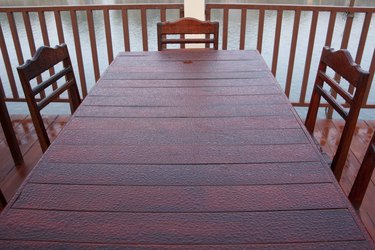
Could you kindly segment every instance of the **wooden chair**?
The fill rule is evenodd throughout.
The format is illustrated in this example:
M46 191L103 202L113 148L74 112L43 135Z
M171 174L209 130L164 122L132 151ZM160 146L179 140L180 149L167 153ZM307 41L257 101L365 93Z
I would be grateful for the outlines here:
M371 140L366 153L363 161L361 165L349 195L349 199L353 205L358 210L360 206L364 197L366 190L371 179L372 175L375 165L375 133L374 133Z
M33 58L17 68L26 99L42 150L45 152L50 144L50 141L43 122L40 111L48 104L52 101L57 99L63 92L68 91L70 106L72 114L77 108L81 102L68 50L66 44L56 46L55 48L43 46L39 48ZM32 87L30 81L31 80L39 76L44 72L62 61L63 67L61 71L56 73L33 88ZM41 94L41 99L37 103L36 96L42 93L47 88L63 77L65 77L66 82L54 90L48 95L44 97Z
M182 45L196 43L204 43L208 49L212 43L215 50L218 50L218 45L219 23L217 22L201 21L197 19L193 18L181 18L174 22L160 22L157 24L158 46L158 50L160 51L166 48L167 44L178 44ZM185 38L185 34L205 34L207 38ZM173 39L167 37L167 35L183 35L181 38ZM213 34L213 38L209 37Z
M345 121L345 125L338 146L337 150L332 161L331 168L337 180L339 181L345 164L350 146L360 110L363 102L368 82L369 74L368 72L362 70L360 66L355 64L350 54L347 50L341 50L335 51L327 47L324 47L322 52L319 66L313 91L306 119L305 124L308 131L313 135L314 128L316 122L318 109L320 104L321 96L332 106ZM340 86L338 82L327 74L327 67L331 68L338 75L346 79L355 90L354 95L351 94ZM336 99L327 91L323 87L324 83L328 84L333 90L345 100L349 107L349 111L346 111L342 105L338 103Z

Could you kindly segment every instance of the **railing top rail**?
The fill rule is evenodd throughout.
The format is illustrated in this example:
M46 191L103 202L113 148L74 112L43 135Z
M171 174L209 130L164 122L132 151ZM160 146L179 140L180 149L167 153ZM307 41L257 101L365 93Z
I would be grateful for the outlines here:
M234 4L222 3L213 3L211 4L206 4L206 9L221 9L225 8L236 9L255 9L278 10L289 10L312 11L324 11L347 12L366 12L375 13L375 7L353 7L339 6L317 5L301 5L279 4L240 4L232 3Z
M176 9L183 8L183 4L113 4L111 5L65 5L43 6L14 6L0 7L0 12L27 12L50 11L69 11L73 10L76 11L99 10L111 10L134 9Z
M85 10L103 10L140 9L166 9L175 9L182 8L184 4L172 4L166 3L162 4L158 4L129 4L93 5L64 5L42 6L5 6L0 7L0 12L27 12L50 11L63 11L78 10L76 11ZM212 3L210 4L206 4L206 9L220 9L224 8L239 9L248 9L287 10L314 11L324 11L347 12L366 12L375 13L375 7L353 7L339 6L317 5L302 5L280 4L255 4L251 3L247 4L240 4L232 3L234 4L222 3Z

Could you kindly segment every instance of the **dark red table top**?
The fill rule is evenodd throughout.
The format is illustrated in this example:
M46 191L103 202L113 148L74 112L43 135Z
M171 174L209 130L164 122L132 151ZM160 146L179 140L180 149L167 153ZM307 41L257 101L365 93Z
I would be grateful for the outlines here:
M257 51L167 51L158 52L120 53L104 74L58 137L50 147L17 194L0 216L0 248L106 248L194 249L198 248L229 249L255 248L260 249L328 249L373 249L373 244L302 123Z

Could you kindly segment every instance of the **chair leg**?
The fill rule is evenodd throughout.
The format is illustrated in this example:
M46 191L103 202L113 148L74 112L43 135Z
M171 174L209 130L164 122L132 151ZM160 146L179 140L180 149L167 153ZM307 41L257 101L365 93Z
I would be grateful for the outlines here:
M7 201L4 195L0 189L0 203L4 208L7 204Z

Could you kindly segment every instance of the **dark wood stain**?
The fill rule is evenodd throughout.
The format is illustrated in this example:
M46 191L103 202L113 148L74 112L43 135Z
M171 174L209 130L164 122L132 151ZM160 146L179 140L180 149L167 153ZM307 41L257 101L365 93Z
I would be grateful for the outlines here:
M32 172L30 176L0 216L0 248L57 249L61 248L168 249L351 249L373 249L374 245L311 138L257 52L253 51L214 51L208 52L165 51L145 53L121 53L68 123ZM333 140L317 129L318 140ZM32 147L27 152L41 155L40 148ZM236 71L231 65L236 65L242 70L249 66L249 71ZM367 140L366 133L359 133L358 140ZM360 150L355 149L353 155L361 155ZM129 61L137 61L133 66L127 65ZM141 68L150 72L137 72ZM364 208L368 207L365 196ZM251 68L258 63L258 69ZM258 85L255 79L262 79ZM183 61L193 61L187 65ZM329 142L329 148L335 149Z

